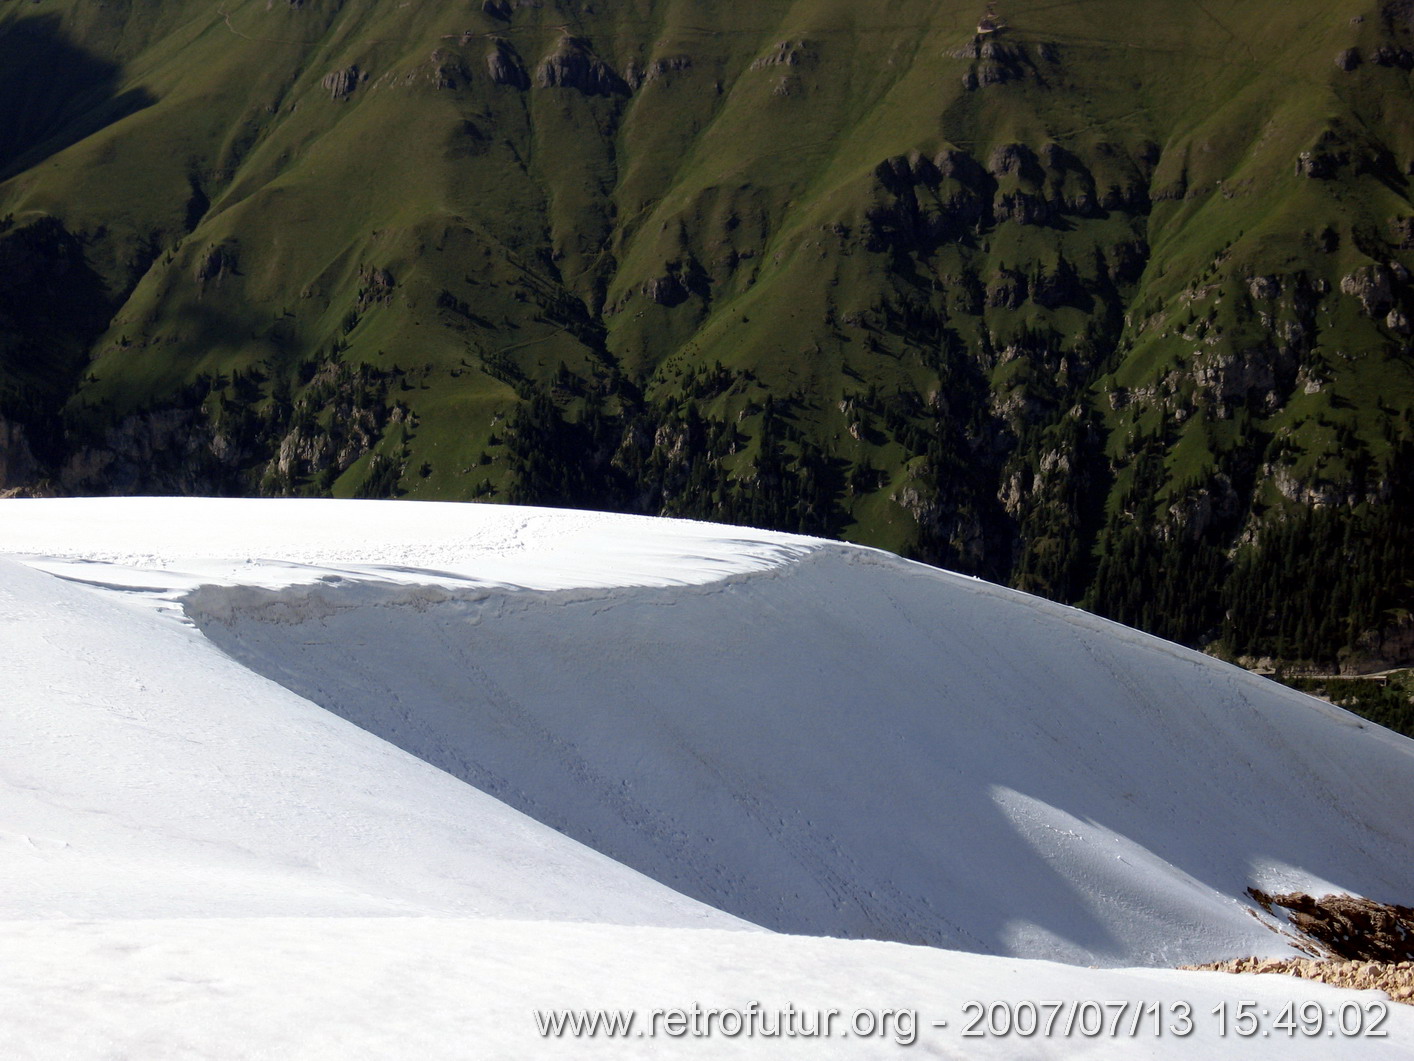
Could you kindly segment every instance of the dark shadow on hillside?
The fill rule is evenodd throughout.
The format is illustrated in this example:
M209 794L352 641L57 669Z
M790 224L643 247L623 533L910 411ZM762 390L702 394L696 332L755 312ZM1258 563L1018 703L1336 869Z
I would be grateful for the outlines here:
M0 111L0 180L34 165L156 101L152 93L139 89L118 92L122 68L87 52L65 38L60 19L52 14L20 18L0 28L0 97L6 104Z
M82 242L54 217L43 217L20 224L0 218L0 412L25 426L30 447L42 462L52 462L60 454L62 430L58 411L83 372L91 345L106 327L113 307L100 277L87 262Z

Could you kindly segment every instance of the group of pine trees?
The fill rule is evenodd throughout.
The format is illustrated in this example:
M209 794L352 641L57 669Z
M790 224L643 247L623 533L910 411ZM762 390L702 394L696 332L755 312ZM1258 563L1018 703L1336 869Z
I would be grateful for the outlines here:
M537 391L517 407L506 428L505 458L510 484L505 497L511 503L593 508L701 519L821 535L838 534L845 519L839 496L843 487L843 461L833 460L790 424L790 414L769 394L762 401L754 434L748 437L731 422L702 411L691 378L680 396L660 402L646 400L632 386L610 387L608 397L590 387L573 411L562 407L545 391ZM744 468L732 469L732 457L749 448ZM717 365L714 375L726 372Z

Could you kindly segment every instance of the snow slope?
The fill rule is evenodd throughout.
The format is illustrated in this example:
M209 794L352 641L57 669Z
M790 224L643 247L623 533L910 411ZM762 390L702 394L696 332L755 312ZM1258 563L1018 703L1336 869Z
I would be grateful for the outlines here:
M185 595L182 606L213 642L253 670L652 878L759 925L788 932L880 938L1091 964L1176 964L1281 948L1245 900L1244 889L1348 891L1402 901L1413 842L1414 746L1313 699L1083 613L860 548L691 524L473 506L334 506L349 518L328 520L317 501L273 504L248 533L238 502L164 502L159 535L143 529L144 501L100 503L137 516L77 519L65 512L97 502L34 502L36 518L7 521L9 540L55 553L151 568L133 577L90 562L48 567L82 579L207 585Z
M1068 609L855 547L713 525L495 507L364 502L89 499L0 502L0 645L8 674L0 728L0 1048L6 1056L462 1056L473 1039L491 1056L541 1056L531 1007L796 1003L917 1007L920 1020L954 1017L965 998L1161 998L1207 1005L1240 991L1221 974L1085 970L1018 958L1135 965L1284 950L1248 912L1245 886L1342 890L1407 902L1414 743L1222 664ZM1133 1040L963 1041L950 1029L921 1029L913 1051L935 1056L1134 1056ZM1393 1040L1296 1043L1311 1056L1414 1056L1414 1011L1396 1006ZM1146 1056L1265 1055L1199 1027L1206 1040L1144 1039ZM1359 995L1276 978L1242 981L1243 999L1360 999ZM832 1055L818 1043L717 1039L694 1052ZM796 932L926 942L1003 956L751 932L749 923ZM831 1040L839 1056L894 1056L899 1043ZM659 1038L596 1045L616 1057L682 1045ZM583 1056L592 1044L563 1042L564 1056Z
M1244 1059L1331 1061L1414 1059L1414 1008L1389 1003L1377 1037L1331 1035L1323 1016L1346 1005L1347 1027L1374 1024L1382 997L1273 975L1247 977L1153 969L1101 970L884 943L722 931L476 919L312 918L0 923L0 1054L15 1061L128 1057L150 1061L220 1058L486 1061L555 1058L967 1059ZM1082 1035L1079 1016L1066 1036L1064 1009L1056 1010L1051 1035L966 1036L968 1000L1059 1003L1124 1002L1115 1034ZM798 1030L822 1028L821 1011L838 1010L828 1036L669 1036L661 1019L653 1036L653 1011L748 1011L754 1001L774 1016L792 1005L810 1017ZM635 1012L635 1026L628 1038L541 1037L536 1012L581 1007ZM1315 1037L1271 1031L1285 1005L1318 1002L1324 1023ZM1267 1035L1237 1036L1232 1027L1237 1004L1245 999L1267 1013ZM1135 1031L1136 1003L1160 1004L1161 1024L1143 1014ZM1176 1037L1180 1004L1187 1003L1193 1024L1190 1034ZM1226 1035L1213 1007L1228 1005Z
M731 926L733 919L677 895L554 832L230 661L189 626L142 607L0 558L0 635L7 667L0 745L7 750L0 771L0 917L94 918L195 916L452 915L588 920L631 924Z

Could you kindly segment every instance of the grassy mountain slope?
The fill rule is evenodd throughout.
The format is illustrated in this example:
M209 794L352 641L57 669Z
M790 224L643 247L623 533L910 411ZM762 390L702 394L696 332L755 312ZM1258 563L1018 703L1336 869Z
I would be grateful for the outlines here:
M979 33L980 6L903 0L868 7L840 0L566 3L495 0L469 7L328 0L124 3L42 0L0 13L0 81L15 104L0 121L0 416L10 439L0 484L29 490L314 493L540 501L712 517L843 535L1001 579L1187 640L1283 658L1402 655L1414 562L1409 493L1414 141L1414 5L1401 1L1183 3L1007 2L999 32Z

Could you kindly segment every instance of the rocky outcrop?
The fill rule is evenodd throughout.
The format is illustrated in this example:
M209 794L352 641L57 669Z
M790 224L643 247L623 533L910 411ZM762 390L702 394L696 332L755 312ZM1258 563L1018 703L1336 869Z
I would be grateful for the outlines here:
M606 63L591 50L588 40L566 34L560 40L555 49L541 61L536 70L536 83L543 88L563 88L574 89L591 96L627 95L631 92L628 84Z
M1364 897L1335 893L1317 897L1302 893L1270 894L1249 886L1248 893L1266 913L1279 921L1279 927L1292 933L1318 956L1351 961L1406 963L1414 960L1414 908L1378 902Z
M650 300L656 304L671 307L679 304L686 300L687 292L679 277L673 273L649 279L644 286L644 292Z
M1161 529L1161 538L1168 538L1171 529L1191 542L1197 543L1205 538L1212 527L1219 526L1231 526L1240 515L1242 501L1228 476L1219 472L1203 485L1190 488L1167 508L1167 525Z
M357 65L353 64L345 68L332 71L324 76L321 82L321 86L330 93L330 98L335 101L346 99L355 89L359 83L367 77L366 73L361 73Z
M771 51L753 61L751 65L751 70L760 70L783 66L794 68L816 59L816 52L811 42L803 40L786 40L778 42Z
M203 291L211 284L218 282L228 275L238 273L238 261L236 248L232 244L223 243L209 247L206 252L199 256L194 272L198 288Z
M310 374L292 399L289 387L257 374L232 373L229 377L201 377L182 394L181 404L136 413L98 431L87 430L69 437L68 453L54 478L53 491L60 494L280 495L310 488L325 494L340 475L381 442L388 427L409 420L409 408L389 398L389 385L399 373L334 360L300 366Z
M1293 976L1335 986L1357 990L1376 990L1385 992L1392 1001L1414 1006L1414 961L1391 962L1349 961L1290 958L1277 959L1250 957L1219 962L1181 967L1188 970L1224 972L1235 974L1272 974Z
M1362 490L1347 482L1337 482L1313 476L1298 478L1290 467L1274 462L1265 462L1258 471L1264 481L1270 482L1280 495L1293 504L1304 508L1317 509L1349 508L1365 500Z
M1147 183L1140 181L1133 181L1123 184L1111 183L1100 194L1098 204L1101 211L1123 211L1133 214L1147 214L1152 205Z
M1098 190L1094 174L1079 158L1058 144L1046 143L1038 153L1024 143L1006 143L995 148L988 160L987 171L996 183L994 214L998 222L1010 221L1018 224L1044 226L1057 225L1064 216L1088 218L1102 217L1108 209L1144 214L1149 208L1149 198L1143 181L1136 172L1125 178L1124 184L1111 183L1102 197Z
M1343 277L1340 282L1341 293L1359 300L1365 313L1373 317L1386 315L1393 308L1395 272L1383 265L1375 264L1360 267Z
M706 299L710 293L710 280L700 264L690 259L685 261L674 261L667 263L664 273L647 281L642 288L644 293L653 303L671 308L684 303L692 294Z
M995 308L1015 309L1025 302L1029 293L1029 286L1027 278L1023 273L1011 268L1002 268L987 286L985 296L986 305Z
M428 62L428 76L435 88L441 90L454 90L467 86L471 81L471 73L462 58L458 53L444 49L437 49L430 56Z
M1027 144L1013 142L1000 145L994 149L988 160L987 170L994 178L1015 177L1034 184L1041 184L1045 175L1037 155Z
M998 195L994 208L995 217L998 222L1009 221L1024 225L1046 226L1053 223L1059 216L1057 204L1047 199L1043 195L1021 191L1008 191Z
M1075 155L1057 143L1049 142L1041 149L1040 160L1047 177L1048 196L1056 205L1059 212L1084 217L1097 217L1102 214L1094 176L1089 168ZM1120 195L1134 194L1131 186Z
M985 168L967 152L956 149L943 149L932 161L933 170L942 178L953 178L965 187L976 190L990 186L991 180Z
M1334 177L1347 159L1341 155L1319 153L1311 151L1303 151L1298 154L1295 167L1296 175L1309 178L1325 180Z
M1250 298L1256 301L1272 301L1280 294L1281 286L1277 278L1273 276L1256 276L1248 278L1247 286Z
M869 235L866 244L869 250L879 252L890 250L901 253L930 254L947 237L950 227L944 214L933 204L921 203L918 198L910 194L895 198L891 203L871 208L866 215Z
M967 44L951 53L952 57L973 60L962 77L964 88L970 91L1030 78L1044 81L1036 62L1023 44L1003 39L994 34L978 34ZM1053 64L1059 61L1059 49L1053 44L1042 44L1037 51L1042 63Z
M961 149L945 148L930 158L917 151L883 160L875 167L876 199L866 212L868 250L929 256L949 242L978 247L991 226L1007 223L1067 229L1071 218L1101 218L1114 211L1145 217L1151 208L1143 163L1114 145L1099 145L1095 162L1113 177L1103 198L1098 194L1095 174L1081 159L1057 143L1047 143L1037 151L1025 143L1013 142L995 146L984 164ZM1147 264L1150 250L1144 239L1134 238L1096 249L1094 271L1086 264L1087 275L1096 277L1101 286L1118 287L1136 282ZM1039 294L1037 304L1051 309L1065 304L1089 309L1087 285L1074 270L1056 266L1050 273L1033 271L1028 282ZM992 292L988 304L1016 308L1018 297L1004 290ZM1023 302L1030 292L1021 291L1019 298Z
M518 53L510 42L502 38L492 38L490 50L486 53L485 60L488 76L494 84L503 85L522 90L529 88L530 78Z
M1340 660L1340 673L1358 675L1414 666L1414 617L1399 615L1380 629L1367 631L1358 637L1353 652Z
M104 430L101 437L75 447L61 468L57 483L63 493L113 495L148 493L197 494L225 492L225 477L211 447L212 431L198 408L172 408L133 415Z
M1343 137L1331 129L1326 129L1309 149L1299 152L1296 160L1295 171L1297 175L1313 179L1326 180L1334 177L1351 162L1351 152Z
M1234 409L1251 406L1270 414L1280 408L1294 384L1296 365L1294 360L1261 348L1250 348L1240 351L1221 349L1203 353L1193 362L1192 377L1197 390L1195 400L1211 407L1218 419L1227 419Z
M942 175L934 162L918 153L907 156L897 156L884 160L875 167L875 177L883 187L897 196L917 186L936 188L942 179Z
M1402 48L1389 45L1382 45L1371 56L1371 61L1380 66L1400 69L1407 71L1414 69L1414 52L1407 48Z
M650 63L644 76L644 83L651 83L666 79L672 74L689 70L693 67L692 56L684 54L658 58Z
M1335 58L1335 64L1340 70L1348 72L1355 70L1363 63L1363 57L1359 48L1353 47L1342 50Z
M359 270L359 289L356 300L357 307L360 312L375 304L387 304L391 302L396 282L390 271L385 268L364 267Z
M326 428L312 423L299 423L280 439L278 451L271 463L272 469L287 479L317 478L322 472L334 477L351 467L380 440L385 423L403 419L397 409L391 418L383 415L384 410L354 406L342 401L335 407L330 426Z
M867 211L868 231L867 245L873 252L888 249L903 253L930 254L945 242L972 240L983 227L992 223L992 191L994 183L982 167L962 151L945 150L932 160L918 152L886 159L877 166L874 174L879 190L878 201Z
M658 83L669 83L672 79L672 75L690 70L693 65L692 56L685 54L656 58L645 68L640 67L636 61L631 61L625 69L623 77L625 81L632 90L636 91L643 86Z
M1387 177L1398 169L1398 164L1386 143L1371 137L1368 131L1346 126L1339 126L1325 130L1309 148L1299 153L1295 163L1295 171L1298 176L1322 180L1332 179L1346 172L1357 176L1367 174Z
M940 489L936 471L925 464L910 469L903 485L890 494L890 499L913 518L922 531L943 544L946 549L965 562L976 565L981 561L986 551L986 533L979 516Z

